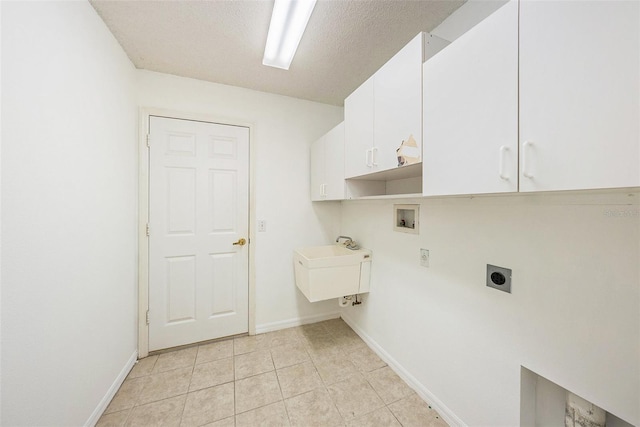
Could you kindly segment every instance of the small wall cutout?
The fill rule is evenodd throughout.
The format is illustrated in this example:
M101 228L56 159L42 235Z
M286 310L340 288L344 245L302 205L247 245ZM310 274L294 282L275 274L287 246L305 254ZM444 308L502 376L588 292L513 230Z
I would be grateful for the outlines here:
M394 230L396 231L415 234L419 234L419 205L394 205Z

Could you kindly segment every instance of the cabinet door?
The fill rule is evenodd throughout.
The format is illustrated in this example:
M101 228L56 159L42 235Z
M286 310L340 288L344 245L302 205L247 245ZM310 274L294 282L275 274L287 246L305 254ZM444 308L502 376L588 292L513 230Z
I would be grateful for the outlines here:
M639 29L640 1L533 1L523 0L520 7L520 152L520 191L570 190L640 186L639 74L640 34Z
M373 77L371 77L350 95L345 100L345 176L349 178L364 175L372 172L372 157L374 118L374 90Z
M397 154L396 150L412 135L418 146L419 155L422 138L422 75L423 43L424 33L420 33L381 68L374 74L374 118L374 167L376 171L388 170L398 167Z
M343 122L330 131L325 137L325 200L345 200L344 152L345 130Z
M312 143L310 153L310 186L311 200L314 201L324 200L323 193L325 182L325 143L326 137L324 136Z
M442 195L516 192L518 187L518 5L516 0L512 0L426 62L423 67L424 86L423 193L427 195Z

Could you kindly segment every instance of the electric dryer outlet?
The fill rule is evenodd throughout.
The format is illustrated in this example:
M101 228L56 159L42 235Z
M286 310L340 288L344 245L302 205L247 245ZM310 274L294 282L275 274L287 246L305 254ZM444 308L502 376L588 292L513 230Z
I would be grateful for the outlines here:
M486 277L486 286L506 292L511 293L512 270L510 269L493 265L487 264Z

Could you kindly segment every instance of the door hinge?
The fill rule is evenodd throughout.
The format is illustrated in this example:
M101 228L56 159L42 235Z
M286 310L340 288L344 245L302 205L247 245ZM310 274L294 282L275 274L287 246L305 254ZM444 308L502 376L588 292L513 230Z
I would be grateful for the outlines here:
M146 323L148 326L150 322L149 319L149 310L147 310L146 313Z
M146 225L146 236L150 236L150 227L148 223Z
M150 147L150 134L147 134L146 137L146 145L149 149Z

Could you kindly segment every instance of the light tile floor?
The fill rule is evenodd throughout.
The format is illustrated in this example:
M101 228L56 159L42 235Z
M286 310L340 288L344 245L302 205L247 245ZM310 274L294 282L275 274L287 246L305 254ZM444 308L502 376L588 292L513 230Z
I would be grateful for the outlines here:
M400 426L445 427L447 423L405 383L340 319L326 321L254 336L241 337L187 348L148 357L139 361L132 370L99 421L97 426L206 426L210 427L245 426L322 426Z

